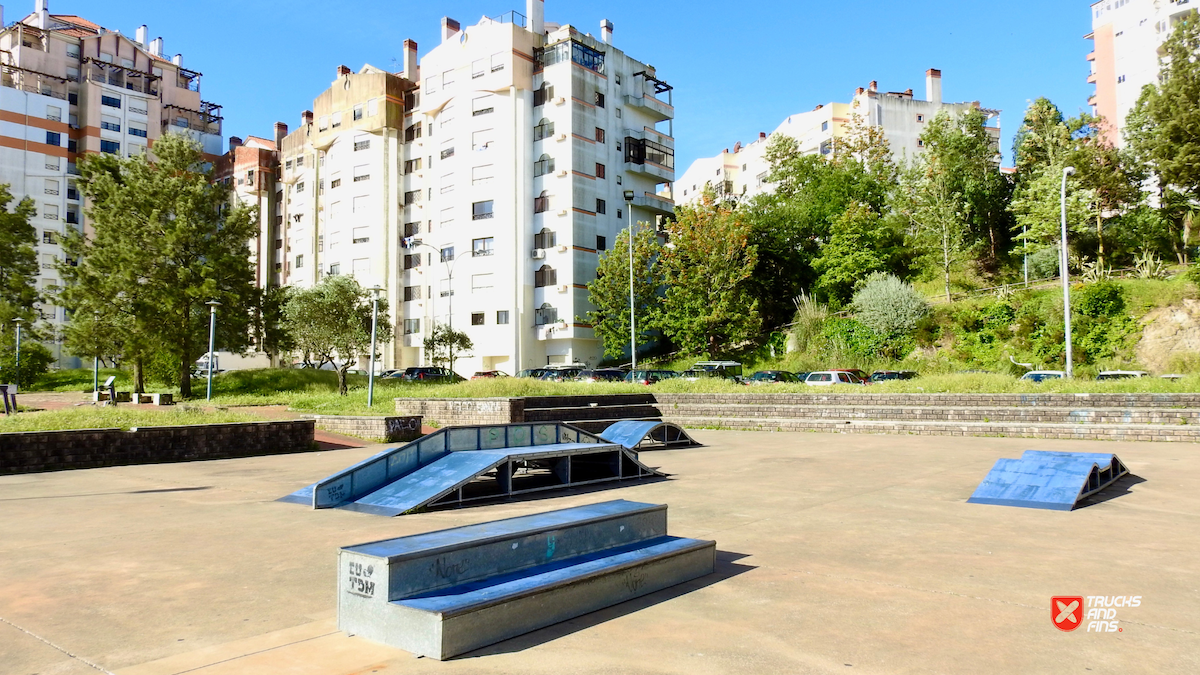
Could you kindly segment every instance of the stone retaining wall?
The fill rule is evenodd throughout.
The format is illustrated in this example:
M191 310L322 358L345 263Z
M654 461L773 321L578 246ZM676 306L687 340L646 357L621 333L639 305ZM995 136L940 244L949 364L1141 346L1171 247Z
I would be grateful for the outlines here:
M1041 406L975 407L957 405L935 406L882 406L755 404L741 404L682 401L658 406L662 414L675 418L690 418L701 422L708 419L734 418L871 420L997 422L1075 424L1145 424L1200 425L1200 410L1175 408L1060 408Z
M313 419L319 428L333 432L388 443L413 441L421 436L422 416L392 416L388 417L368 416L305 415L303 419Z
M969 407L978 406L1035 406L1077 408L1120 408L1143 407L1169 408L1173 407L1200 408L1200 393L1118 394L887 394L852 393L824 394L808 394L741 392L714 394L677 394L657 393L653 395L660 408L676 403L751 404L776 405L913 406Z
M314 447L314 422L310 420L279 421L136 428L128 431L120 429L101 429L0 433L0 475L101 467L247 457L312 451Z
M451 426L489 424L506 424L524 421L523 398L492 398L470 399L465 398L419 399L397 398L395 402L395 413L404 416L419 416L431 423L444 427Z
M657 416L653 394L617 394L613 395L526 397L469 399L462 398L415 399L395 398L395 410L399 415L421 416L430 423L445 426L488 424L503 424L540 421L566 421L585 419ZM606 408L609 412L599 413Z

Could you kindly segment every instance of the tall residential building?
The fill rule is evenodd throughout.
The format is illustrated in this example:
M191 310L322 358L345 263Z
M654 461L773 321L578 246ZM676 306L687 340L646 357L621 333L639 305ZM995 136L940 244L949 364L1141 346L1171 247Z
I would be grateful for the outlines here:
M277 190L278 153L276 141L250 136L244 141L238 137L229 137L229 151L218 160L214 167L214 179L230 187L233 199L244 205L258 207L259 221L259 230L255 238L248 243L256 270L255 282L258 288L265 288L271 285L278 285L278 276L272 271L278 237ZM286 126L278 122L277 127L282 126L286 133Z
M859 114L867 125L881 127L896 159L916 156L924 151L920 137L927 122L943 109L953 117L972 109L981 109L987 120L987 132L998 152L1000 135L999 110L983 109L978 101L957 103L943 102L941 71L930 68L926 73L926 100L915 99L911 88L901 92L882 92L873 80L866 88L859 87L849 103L833 102L816 106L813 110L788 117L773 133L795 138L802 153L827 155L833 152L835 138L845 137L854 115ZM770 168L764 154L770 137L763 131L755 140L746 145L738 143L714 157L695 160L674 186L674 197L682 203L695 203L707 185L720 195L747 198L772 189L766 179Z
M1176 24L1197 8L1199 3L1183 0L1102 0L1091 5L1092 32L1084 37L1093 41L1093 50L1086 56L1092 67L1087 81L1095 85L1095 92L1089 99L1093 114L1104 117L1107 122L1106 134L1119 148L1124 146L1123 132L1127 116L1134 106L1146 84L1158 84L1159 62L1159 49L1172 32Z
M300 127L281 139L276 248L269 262L280 284L308 287L327 275L351 274L364 285L384 287L396 333L383 364L397 368L427 363L421 344L435 325L448 324L470 336L476 348L455 363L458 371L498 369L511 373L550 363L598 363L604 348L582 317L591 309L586 284L595 278L598 259L632 218L645 224L673 214L673 202L658 195L659 186L674 180L671 90L650 65L634 60L612 44L612 23L603 21L599 39L569 26L544 22L544 0L528 0L526 15L511 13L464 27L452 19L442 19L441 42L418 61L416 43L406 40L403 72L389 73L368 65L356 72L339 66L337 78L302 116Z
M28 196L36 205L35 227L39 230L38 251L41 266L38 290L52 290L62 284L54 263L63 257L60 240L65 228L86 231L81 196L75 182L77 159L81 154L103 152L131 155L145 152L163 132L185 133L201 142L212 161L222 152L220 106L201 100L199 72L182 67L182 56L164 57L162 37L149 41L146 25L138 28L133 39L73 15L50 15L47 0L37 0L34 12L0 30L0 111L4 116L0 131L0 183L8 184L16 201ZM48 304L40 307L41 314L56 331L65 319L63 309ZM77 366L79 360L63 355L57 338L52 347L64 367Z

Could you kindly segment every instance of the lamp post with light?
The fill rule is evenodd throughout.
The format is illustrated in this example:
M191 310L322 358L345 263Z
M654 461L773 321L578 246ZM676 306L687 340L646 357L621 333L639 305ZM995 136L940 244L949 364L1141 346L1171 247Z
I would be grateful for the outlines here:
M1067 178L1075 173L1075 168L1068 166L1063 169L1060 204L1061 218L1061 238L1060 265L1064 305L1064 317L1066 358L1065 371L1067 378L1073 377L1073 363L1070 304L1068 270L1066 196Z
M367 405L369 409L373 404L373 389L375 369L376 338L379 295L384 289L377 285L370 288L373 298L373 307L371 329L370 358L369 360L370 364L368 375L368 398Z
M634 225L632 208L635 195L634 190L624 190L623 194L627 207L629 227L628 241L630 286L630 338L631 360L631 372L636 371L636 343L634 279L633 273L634 267L634 249L633 244L634 234Z
M21 334L22 324L25 320L21 318L16 318L12 321L16 324L15 335L15 370L16 370L14 383L20 388L20 362Z
M221 304L219 301L213 300L204 304L210 307L210 330L208 350L207 377L207 389L206 400L211 401L212 393L213 363L215 359L215 326L217 309Z

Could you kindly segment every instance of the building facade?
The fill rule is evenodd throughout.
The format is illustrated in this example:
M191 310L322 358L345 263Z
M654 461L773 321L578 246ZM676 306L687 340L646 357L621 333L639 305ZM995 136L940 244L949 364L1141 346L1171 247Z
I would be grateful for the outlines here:
M329 275L352 274L362 285L383 287L396 333L382 365L392 369L426 364L423 342L435 325L447 324L471 337L476 348L455 362L459 373L496 369L510 373L551 363L599 363L603 348L584 318L591 307L585 285L595 277L599 257L631 221L648 223L673 214L674 203L658 194L674 180L671 89L651 68L612 46L612 23L603 21L599 39L569 26L544 22L544 0L529 0L525 15L511 13L464 27L452 19L443 19L440 43L418 60L416 43L406 40L403 72L393 74L367 65L357 72L340 66L336 79L302 116L300 127L280 138L274 257L259 262L275 272L271 282L307 288Z
M1117 147L1124 147L1123 132L1127 115L1135 105L1145 84L1158 84L1159 66L1159 48L1170 35L1177 23L1199 7L1200 3L1189 0L1102 0L1091 5L1092 31L1085 38L1092 41L1093 49L1086 57L1091 67L1087 81L1096 87L1088 102L1094 115L1106 118L1105 133Z
M940 70L930 68L926 73L926 96L924 100L915 98L911 88L901 92L881 92L874 81L864 88L858 88L848 103L834 102L818 105L813 110L788 117L773 133L795 138L801 153L827 155L833 152L835 139L844 137L850 129L853 115L859 115L866 125L882 127L894 157L899 161L917 156L924 151L920 138L926 123L943 109L953 117L972 109L981 109L987 120L986 131L999 151L999 111L981 108L978 101L953 103L942 101L942 79ZM695 160L675 184L674 197L681 203L694 203L707 188L724 197L749 198L772 189L767 179L770 167L764 153L771 137L763 131L755 140L745 145L738 143L714 157Z
M40 267L39 290L51 294L62 282L55 265L64 258L60 240L67 229L86 231L81 195L75 183L77 158L86 153L108 152L129 156L147 151L162 133L185 133L200 142L212 161L222 152L220 106L201 100L200 73L183 67L181 54L169 59L163 55L163 38L149 39L146 25L138 28L133 39L73 15L50 15L47 0L37 0L34 12L0 30L0 183L7 184L16 201L28 196L35 203ZM63 367L76 367L79 361L62 352L59 330L66 317L62 308L44 302L38 309L56 337L51 347Z

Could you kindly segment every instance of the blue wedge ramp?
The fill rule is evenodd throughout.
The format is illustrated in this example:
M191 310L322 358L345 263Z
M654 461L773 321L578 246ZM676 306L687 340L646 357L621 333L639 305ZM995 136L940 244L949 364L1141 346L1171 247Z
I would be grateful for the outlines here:
M1107 453L1080 453L1028 450L1018 459L1000 458L967 502L974 503L1069 511L1075 508L1079 501L1104 489L1128 473L1128 469L1115 455Z
M699 445L680 427L674 423L658 421L622 420L610 425L598 435L603 440L619 444L630 450L643 449L647 447L686 446Z

